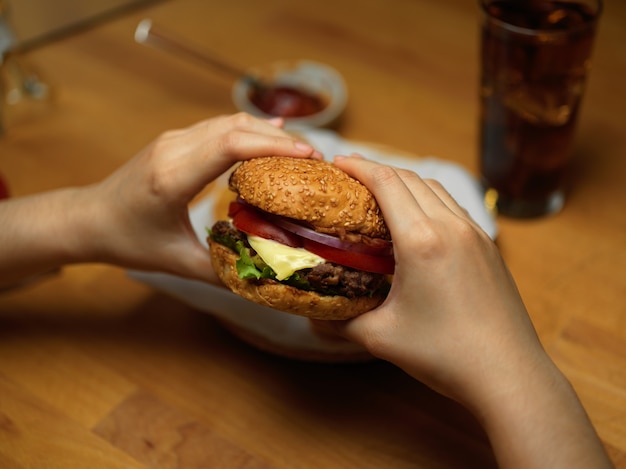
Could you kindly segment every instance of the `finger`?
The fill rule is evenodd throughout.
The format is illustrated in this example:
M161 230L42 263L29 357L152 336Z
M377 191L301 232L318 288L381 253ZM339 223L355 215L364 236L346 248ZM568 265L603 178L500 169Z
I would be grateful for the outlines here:
M182 254L181 259L184 259L184 264L181 272L176 273L186 277L199 280L213 284L218 286L223 285L213 267L209 254L206 249L200 245L194 245L192 249Z
M245 130L235 130L227 133L218 138L207 141L197 149L200 155L206 155L217 161L222 161L227 168L235 162L257 157L268 156L284 156L305 158L313 156L316 151L311 145L289 136L264 134Z
M349 155L344 155L340 154L335 156L335 158L354 158L365 159L365 158L362 154L354 152Z
M241 159L258 156L270 156L275 155L300 157L305 156L319 157L322 155L309 144L282 129L283 119L259 119L244 113L234 115L216 119L208 122L208 128L206 131L211 135L222 136L216 140L225 147L223 153L231 155L238 152L245 153ZM258 152L248 153L248 149L253 149L253 145L259 145ZM268 140L252 139L256 136L268 137ZM205 129L199 128L197 132L203 132Z
M282 129L284 126L284 119L281 117L275 117L267 119L267 121L269 124Z
M258 118L246 113L237 113L237 114L222 116L205 121L205 125L208 127L208 131L212 133L221 133L233 130L237 130L262 133L263 134L287 137L297 140L296 136L284 130L284 119L279 117L266 119L262 118ZM203 124L201 122L198 130L202 131Z
M313 333L324 340L328 341L343 342L347 341L347 339L341 335L336 333L335 327L331 324L338 321L313 319L309 319L309 323L310 329Z
M426 179L425 182L433 191L446 205L454 214L472 224L476 230L482 231L482 229L475 221L467 210L459 204L439 181L431 180Z
M359 342L360 334L353 332L355 328L352 324L356 323L359 317L358 317L347 320L321 320L311 319L310 322L312 328L318 335L325 337L334 337L355 342Z
M427 214L431 216L444 216L450 213L470 223L478 232L483 230L472 218L468 211L459 204L439 181L431 179L423 179L418 175L411 171L398 169L398 172L407 186L421 203L421 205Z
M315 322L315 330L327 337L339 337L349 341L360 345L373 355L378 357L383 358L385 354L385 348L384 344L389 342L386 337L395 327L392 315L391 315L381 307L375 309L348 320L318 321Z
M405 184L414 196L419 201L421 206L425 213L432 217L449 211L449 208L445 202L440 198L438 193L432 188L428 181L423 179L415 172L405 169L397 169L398 173Z
M340 168L363 183L373 194L385 217L386 223L394 238L394 233L400 234L412 228L418 223L422 223L427 217L419 202L405 183L396 169L365 159L357 158L335 157L335 164ZM402 206L402 210L397 209Z
M422 179L417 173L405 169L397 168L396 171L404 183L418 201L421 207L427 215L434 217L451 213L471 223L476 228L480 228L465 209L461 207L440 182L430 179Z
M210 138L199 139L192 145L188 146L185 156L185 164L194 167L197 171L192 174L193 181L189 186L192 191L201 190L206 184L231 168L234 163L256 157L271 156L284 156L302 158L322 158L321 154L310 145L286 134L277 129L280 133L275 134L263 132L251 131L247 129L234 129ZM272 128L269 124L264 124Z
M281 137L297 141L296 137L288 133L282 129L283 123L283 119L279 118L275 119L263 119L257 118L245 113L239 113L233 115L219 116L196 123L184 129L168 132L167 135L181 140L177 143L182 146L187 150L204 141L217 138L224 136L237 131L243 132L258 133L262 135Z
M281 117L275 117L265 120L270 124L280 129L284 129L285 119ZM313 153L310 157L315 159L324 160L324 155L315 148ZM285 134L290 136L298 140L305 141L302 139L297 137L297 132L295 136L293 133L285 132Z

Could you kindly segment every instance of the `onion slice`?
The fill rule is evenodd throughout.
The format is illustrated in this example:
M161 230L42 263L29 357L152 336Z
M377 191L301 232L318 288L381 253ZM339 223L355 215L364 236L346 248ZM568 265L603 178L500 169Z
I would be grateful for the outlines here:
M276 216L270 214L269 219L274 223L284 229L307 239L339 249L347 251L382 257L386 257L393 256L393 247L391 242L386 240L376 240L376 245L371 245L364 243L357 243L343 240L330 234L322 233L293 221L282 217Z
M229 215L233 214L237 212L236 204L240 204L241 206L254 211L260 214L269 221L282 228L303 238L341 250L381 257L393 257L393 245L391 241L375 238L369 238L374 244L360 243L343 240L335 236L328 234L319 232L296 221L288 218L266 212L249 204L239 197L232 203L229 211Z

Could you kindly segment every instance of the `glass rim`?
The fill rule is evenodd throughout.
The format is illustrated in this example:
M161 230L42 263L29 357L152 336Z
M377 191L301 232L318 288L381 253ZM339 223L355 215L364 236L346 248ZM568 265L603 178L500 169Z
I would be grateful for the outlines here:
M518 26L504 20L495 17L488 12L487 6L498 0L480 0L481 11L488 20L493 23L500 26L509 31L518 34L528 36L534 36L541 35L555 37L570 35L590 28L596 25L603 10L603 0L594 0L597 8L592 19L572 29L566 30L542 29L535 29L526 27ZM569 2L581 4L582 2Z

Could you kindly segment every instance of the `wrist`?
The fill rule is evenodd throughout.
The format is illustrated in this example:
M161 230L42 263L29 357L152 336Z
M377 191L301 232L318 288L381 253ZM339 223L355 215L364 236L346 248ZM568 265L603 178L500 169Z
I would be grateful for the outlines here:
M58 267L63 265L94 261L94 246L98 239L93 228L93 222L96 217L94 205L91 200L89 187L71 187L36 195L32 205L33 209L30 213L39 228L36 232L37 240L32 240L30 244L37 255Z
M17 284L46 272L52 271L68 263L85 261L82 229L84 216L90 211L82 204L83 193L81 189L68 188L5 201L0 208L0 216L9 221L0 234L0 285L8 285Z
M101 248L103 233L107 233L100 226L102 216L98 207L98 195L94 194L96 186L85 186L63 190L63 196L67 199L60 204L66 208L60 221L59 231L63 237L59 243L64 264L72 264L90 262L98 262L102 260Z
M484 371L477 373L471 385L467 386L468 390L464 404L476 415L483 424L488 424L492 418L501 415L504 411L515 410L510 408L521 404L526 401L527 397L533 397L547 390L539 389L564 380L563 376L542 348L534 349L530 348L525 351L519 351L511 356L504 358L502 354L484 366Z
M543 468L610 467L610 463L578 397L570 383L543 350L542 355L527 361L524 365L520 364L501 380L500 384L492 387L491 393L485 393L481 399L474 401L472 411L485 429L490 440L500 467L537 467Z

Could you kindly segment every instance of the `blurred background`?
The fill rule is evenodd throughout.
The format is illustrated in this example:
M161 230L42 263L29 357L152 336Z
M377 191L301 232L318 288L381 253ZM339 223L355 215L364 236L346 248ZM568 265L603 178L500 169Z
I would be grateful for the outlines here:
M32 47L39 43L68 33L81 27L85 27L93 23L123 12L130 8L154 2L156 0L57 0L53 1L41 0L0 0L0 8L9 24L14 36L13 48L22 49Z

